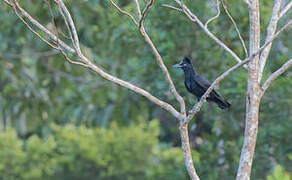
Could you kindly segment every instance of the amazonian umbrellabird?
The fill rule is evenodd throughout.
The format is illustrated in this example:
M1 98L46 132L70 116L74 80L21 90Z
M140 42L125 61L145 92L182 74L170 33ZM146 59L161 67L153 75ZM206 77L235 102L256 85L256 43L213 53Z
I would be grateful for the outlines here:
M178 64L176 64L172 67L183 69L185 77L185 81L184 82L187 90L198 98L198 102L200 99L211 85L210 82L203 77L198 75L196 73L190 60L187 56ZM206 99L209 102L213 102L217 104L221 109L225 109L230 107L232 105L228 102L222 97L214 90L212 90L212 91L208 96Z

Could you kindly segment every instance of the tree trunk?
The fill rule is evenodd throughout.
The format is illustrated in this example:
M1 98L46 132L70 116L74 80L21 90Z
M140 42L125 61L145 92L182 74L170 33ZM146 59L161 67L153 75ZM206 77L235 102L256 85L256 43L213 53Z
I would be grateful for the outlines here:
M236 180L249 180L250 178L252 164L256 142L256 140L258 129L258 118L260 99L260 87L258 83L259 71L259 54L251 59L248 65L248 78L246 100L246 120L245 118L246 124L245 129L243 146L240 158L240 161ZM260 43L260 27L259 8L259 4L258 0L251 0L249 5L250 29L250 39L249 52L250 56L259 50Z
M180 124L180 134L182 147L184 158L185 164L189 175L191 179L192 180L200 180L197 174L193 164L193 160L191 154L191 150L189 142L188 127L188 123L183 123L183 121L181 121Z

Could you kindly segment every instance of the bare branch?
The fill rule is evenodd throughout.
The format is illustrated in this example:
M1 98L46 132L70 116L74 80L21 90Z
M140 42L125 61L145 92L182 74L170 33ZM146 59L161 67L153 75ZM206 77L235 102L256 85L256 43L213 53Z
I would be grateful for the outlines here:
M4 0L5 3L10 6L13 7L13 3L12 3L8 0Z
M182 119L183 115L178 112L173 106L159 99L151 94L147 91L132 84L126 81L120 79L107 73L101 69L101 68L94 64L82 54L81 50L80 49L81 56L79 57L85 63L73 61L69 58L63 49L59 48L60 52L64 55L65 59L71 63L79 65L92 70L105 79L110 81L123 87L133 91L145 97L152 102L156 104L169 112L175 117L178 119ZM71 48L65 43L60 40L52 33L37 21L33 18L25 11L19 6L18 8L22 15L23 15L28 18L29 21L44 32L47 35L58 44L60 44L62 47L70 52L75 53L75 50ZM72 21L68 24L72 23L71 29L74 25L73 21L69 17L68 21ZM76 39L75 40L75 42L79 42ZM17 0L14 1L17 2Z
M253 54L253 56L256 55L264 50L269 44L273 42L273 40L275 40L281 33L289 28L292 24L292 20L289 20L287 24L286 24L278 31L276 31L278 32L274 34L274 36L269 39L270 40L266 42L259 50L256 54Z
M264 41L268 42L273 36L276 31L277 27L277 24L279 19L279 15L281 4L281 0L275 0L275 1L270 22L267 28L267 33L266 40ZM272 45L272 41L262 52L260 56L259 65L259 69L260 67L258 82L260 82L262 77L262 75L266 62L268 56Z
M213 17L208 20L205 24L205 28L207 28L208 24L209 23L219 17L220 13L220 1L219 0L216 1L217 3L216 2L217 6L217 14Z
M60 8L61 8L65 15L67 20L68 20L69 24L72 34L74 42L73 44L76 52L78 56L81 56L82 55L80 47L78 35L72 18L71 15L68 10L64 4L62 0L58 0L58 4Z
M291 66L292 66L292 59L289 60L284 64L276 71L270 75L264 83L262 87L262 94L261 92L262 96L264 93L268 88L273 81L283 73Z
M292 1L290 1L283 9L280 13L279 18L279 19L282 18L283 14L284 16L286 12L287 13L292 6Z
M134 2L135 2L138 15L138 16L140 20L142 16L140 6L138 0L134 0Z
M149 9L153 4L154 0L149 0L149 1L143 11L143 14L145 15L142 15L139 4L138 0L134 0L134 1L136 5L137 12L140 18L139 23L139 30L144 39L151 49L153 54L156 58L157 62L165 77L169 85L170 89L172 93L176 99L180 104L180 111L185 117L186 112L185 108L185 104L184 100L179 94L176 90L176 89L168 71L168 70L164 63L160 54L156 48L152 41L145 30L143 23L142 23L144 19L146 14Z
M165 7L176 10L182 12L184 11L180 8L175 7L167 4L162 4L163 7Z
M212 33L208 30L198 18L195 14L194 14L183 4L181 0L173 0L181 6L184 11L184 12L191 21L199 23L198 24L200 28L212 39L219 45L234 57L237 62L241 62L242 60L228 47ZM245 69L247 69L246 65L245 67L244 65Z
M129 13L127 11L123 10L116 4L111 0L109 0L114 7L120 12L123 14L127 15L127 17L128 15L137 27L138 25L138 24L134 17Z
M13 4L13 6L15 13L18 17L28 28L28 29L41 39L41 40L50 46L55 49L60 49L54 45L47 40L38 33L24 20L19 14L16 8L16 7L20 6L17 4L14 6Z
M212 91L220 82L222 80L235 70L245 64L250 61L250 58L248 58L243 61L240 62L233 66L216 78L208 89L200 99L200 101L195 105L193 107L189 112L188 116L184 119L184 123L187 124L200 109L206 99Z
M250 4L249 0L243 0L243 2L247 4L249 7L250 5Z
M139 21L139 29L141 29L142 25L143 22L145 18L148 11L153 4L154 2L154 0L149 0L149 1L146 5L146 6L143 11L141 17Z
M221 0L223 7L230 20L231 20L235 28L241 42L242 46L243 46L246 57L248 57L248 54L247 49L245 43L243 39L236 23L233 18L229 12L225 3L224 4L224 0Z
M58 41L58 44L63 48L71 53L75 54L75 50L62 41L63 40L58 39L56 35L55 35L50 31L42 25L36 20L27 13L18 3L18 1L15 1L15 4L20 13L25 17L33 24L42 31L49 36L52 40L56 42Z

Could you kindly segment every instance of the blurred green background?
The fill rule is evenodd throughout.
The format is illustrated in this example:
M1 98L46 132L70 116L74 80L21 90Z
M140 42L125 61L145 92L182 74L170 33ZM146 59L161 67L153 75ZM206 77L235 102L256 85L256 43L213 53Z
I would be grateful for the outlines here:
M34 35L28 29L16 16L13 10L1 1L0 8L0 180L68 179L129 180L135 179L184 180L189 179L184 166L177 121L168 113L141 96L104 80L89 70L67 63L61 55L54 51ZM142 87L178 108L178 104L168 89L168 85L150 50L129 18L118 13L106 0L71 0L65 1L72 13L79 33L82 49L87 56L109 73ZM201 179L214 180L227 180L235 178L243 138L245 109L245 96L247 73L242 67L221 82L218 91L231 102L232 108L228 111L223 111L212 104L204 104L202 109L191 123L189 128L195 166ZM235 63L234 59L201 31L198 25L191 23L182 13L160 6L168 1L157 0L147 16L145 23L146 30L161 54L165 63L168 68L179 93L183 96L189 110L196 102L196 98L186 92L183 82L183 72L173 69L172 65L178 62L186 55L191 56L197 72L211 81ZM260 111L259 131L251 179L286 180L292 179L292 74L288 71L279 77L272 85L262 99ZM231 22L221 8L222 13L219 18L209 24L209 29L215 34L243 59L244 52ZM291 57L292 40L288 32L284 32L274 43L264 74L265 78ZM228 1L228 8L236 21L247 45L248 41L249 24L247 6L241 1ZM21 2L24 8L48 28L52 28L52 18L46 1L37 1L27 0ZM189 6L204 22L216 14L216 1L207 0L198 2L185 1ZM264 39L273 4L273 1L261 0L261 21L262 39ZM62 19L56 8L51 4L54 18L61 38L69 43ZM128 0L119 1L120 6L131 13L135 12L134 2ZM290 12L279 23L279 27L292 17Z

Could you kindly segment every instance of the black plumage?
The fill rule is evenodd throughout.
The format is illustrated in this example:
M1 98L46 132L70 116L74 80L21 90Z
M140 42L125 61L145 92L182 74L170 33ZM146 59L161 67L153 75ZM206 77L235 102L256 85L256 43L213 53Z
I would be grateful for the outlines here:
M186 87L188 91L197 97L198 101L200 100L200 99L211 85L210 82L203 77L198 75L195 71L191 62L189 58L185 57L179 64L175 64L174 67L183 69L185 76L185 80L184 82ZM213 102L217 104L221 109L225 109L230 107L232 105L228 102L222 97L214 90L213 90L206 99L209 102Z

